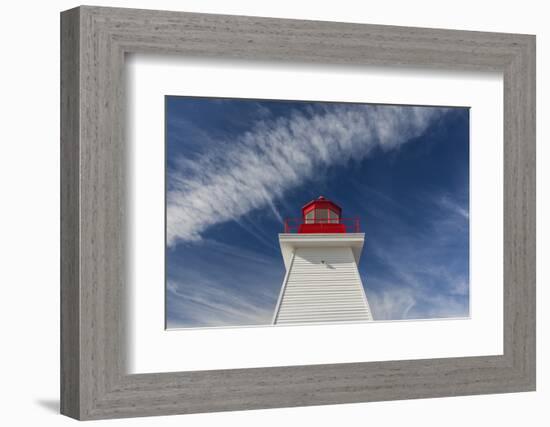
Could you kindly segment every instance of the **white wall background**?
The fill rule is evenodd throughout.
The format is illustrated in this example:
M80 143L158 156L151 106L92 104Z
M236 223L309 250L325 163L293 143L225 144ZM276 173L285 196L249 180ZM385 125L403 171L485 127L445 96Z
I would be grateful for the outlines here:
M73 421L58 414L59 350L59 11L76 6L78 2L58 0L47 2L7 2L3 4L1 25L2 55L0 86L0 196L0 284L2 291L0 311L2 330L0 360L3 371L0 377L1 424L6 425L67 425ZM344 405L121 420L105 422L116 426L172 425L202 426L233 425L241 426L314 424L318 426L408 425L413 426L461 426L482 423L504 426L528 425L545 426L549 424L550 376L547 362L550 337L548 332L550 293L544 286L550 279L548 264L550 237L547 219L550 215L549 168L543 169L550 159L550 148L544 142L549 138L549 126L542 119L549 116L548 77L550 73L550 29L543 1L525 0L519 2L462 0L453 2L392 0L365 2L350 0L327 1L303 0L256 1L252 0L186 0L128 1L113 0L94 2L98 5L309 19L491 31L530 33L537 35L538 113L538 273L538 392Z

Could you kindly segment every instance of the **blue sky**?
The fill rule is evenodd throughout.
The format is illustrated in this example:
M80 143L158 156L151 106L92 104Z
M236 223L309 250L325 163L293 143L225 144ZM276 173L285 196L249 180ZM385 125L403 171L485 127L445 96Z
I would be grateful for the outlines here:
M469 108L435 107L180 97L166 96L167 223L166 270L166 322L168 328L269 324L271 320L285 271L278 243L278 233L283 232L283 218L300 216L300 207L321 194L343 207L343 216L361 216L361 229L366 235L359 270L375 320L396 320L469 316Z

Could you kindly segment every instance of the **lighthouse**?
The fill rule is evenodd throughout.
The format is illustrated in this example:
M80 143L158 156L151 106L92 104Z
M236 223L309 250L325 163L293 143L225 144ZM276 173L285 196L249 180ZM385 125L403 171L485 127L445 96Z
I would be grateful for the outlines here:
M338 205L322 196L303 206L301 218L286 220L284 233L279 233L279 242L286 271L272 321L274 325L287 324L352 322L373 320L369 305L358 270L358 265L364 242L364 233L360 232L359 218L342 218L342 210Z

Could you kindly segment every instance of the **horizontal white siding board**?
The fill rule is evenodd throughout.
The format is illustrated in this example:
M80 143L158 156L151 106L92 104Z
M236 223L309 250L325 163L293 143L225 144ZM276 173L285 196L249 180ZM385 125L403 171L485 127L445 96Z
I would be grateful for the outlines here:
M300 244L300 235L281 239L281 247L291 238L292 248L287 247L283 248L289 256L289 260L286 264L288 269L282 287L274 318L273 324L287 324L368 321L373 320L364 291L356 263L362 247L363 235L355 235L351 242L348 235L342 234L342 240L336 234L323 239L323 235L313 236L303 236L307 244L304 248Z

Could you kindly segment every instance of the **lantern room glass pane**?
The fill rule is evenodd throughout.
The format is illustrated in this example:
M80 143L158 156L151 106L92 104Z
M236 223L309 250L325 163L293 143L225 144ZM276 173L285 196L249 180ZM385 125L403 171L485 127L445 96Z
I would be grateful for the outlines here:
M305 217L305 222L306 224L310 224L314 223L314 211L312 210L306 214Z
M328 221L328 209L316 209L315 212L315 222L318 223L327 223Z
M331 210L329 210L329 223L333 224L337 224L339 222L338 219L339 219L338 215L335 211Z

